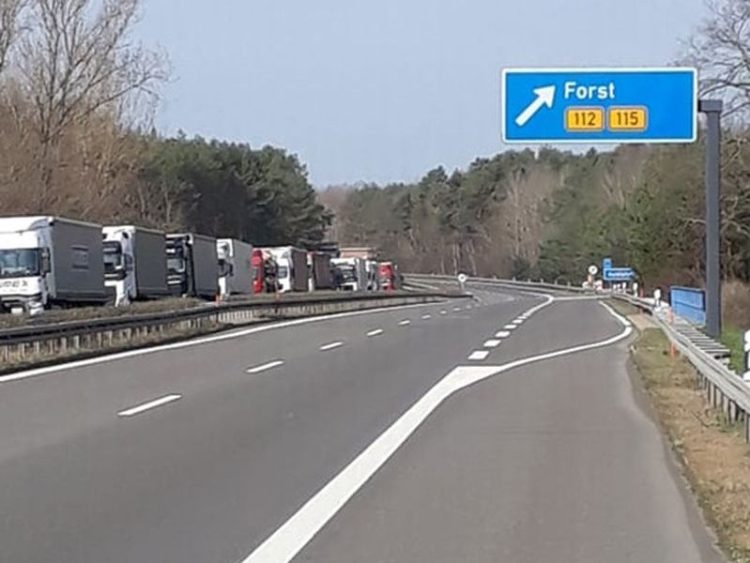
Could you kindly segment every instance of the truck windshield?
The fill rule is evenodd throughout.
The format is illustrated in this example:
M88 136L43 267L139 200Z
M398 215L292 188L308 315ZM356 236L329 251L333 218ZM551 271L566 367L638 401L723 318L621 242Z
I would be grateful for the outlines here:
M167 257L167 269L170 274L180 274L185 272L185 263L184 259L180 253L175 253Z
M35 276L40 274L40 253L39 249L4 249L0 251L0 278L6 278L30 276Z
M344 282L352 282L356 280L355 270L353 266L340 266L339 269L341 273Z
M103 245L104 261L105 275L110 275L116 273L123 268L123 261L122 248L120 243L115 241L105 241Z

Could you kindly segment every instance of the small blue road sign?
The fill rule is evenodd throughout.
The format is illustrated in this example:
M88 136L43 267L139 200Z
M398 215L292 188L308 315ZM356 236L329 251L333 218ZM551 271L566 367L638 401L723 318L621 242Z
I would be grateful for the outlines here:
M696 141L698 103L696 70L689 68L611 69L503 69L501 90L502 132L503 140L508 143L642 143L687 143Z
M606 281L612 281L617 282L626 281L630 281L635 278L635 273L632 268L624 267L619 268L610 268L603 270L603 279Z

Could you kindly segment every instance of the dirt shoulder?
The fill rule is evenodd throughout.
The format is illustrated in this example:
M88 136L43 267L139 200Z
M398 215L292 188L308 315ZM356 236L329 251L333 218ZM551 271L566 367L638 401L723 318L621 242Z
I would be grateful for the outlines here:
M631 348L632 360L658 418L682 466L683 471L702 508L706 520L716 533L720 547L731 560L740 563L750 563L750 447L744 441L741 425L729 424L721 412L710 408L697 384L697 375L693 367L683 358L671 356L668 339L658 328L640 327L640 335Z

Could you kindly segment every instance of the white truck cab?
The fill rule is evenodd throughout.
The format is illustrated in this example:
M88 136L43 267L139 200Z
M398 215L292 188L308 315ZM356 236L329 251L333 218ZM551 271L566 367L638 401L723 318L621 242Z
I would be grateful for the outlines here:
M134 236L134 228L124 227L103 227L103 247L105 271L105 286L113 289L115 293L115 305L120 306L129 304L136 299L137 292L134 263L134 250L133 246Z
M49 291L46 275L50 268L50 255L51 243L48 230L41 228L34 228L34 222L25 218L10 218L2 220L0 236L0 301L4 308L17 312L27 311L35 315L47 306Z
M125 226L107 226L102 228L105 276L105 286L115 293L115 302L117 306L126 305L136 300L157 299L168 295L166 263L166 235L161 231L127 225Z
M58 217L42 216L0 217L0 308L17 312L25 311L34 314L53 304L65 306L102 304L106 301L101 226Z

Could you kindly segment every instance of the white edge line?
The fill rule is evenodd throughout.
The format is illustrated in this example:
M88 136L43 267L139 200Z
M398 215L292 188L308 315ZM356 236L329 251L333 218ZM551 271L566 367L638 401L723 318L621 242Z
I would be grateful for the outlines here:
M632 326L625 326L622 332L608 339L518 360L499 366L484 366L478 367L460 366L454 369L435 385L337 475L313 496L293 515L240 563L286 563L296 556L319 531L395 452L438 406L447 398L462 389L515 368L533 363L612 345L628 337L633 331ZM620 316L609 309L620 320Z
M117 413L121 417L130 417L141 413L178 400L182 398L182 395L176 394L172 394L135 406Z
M284 364L284 361L280 360L276 360L271 362L250 368L245 371L249 374L256 374L268 370L278 367Z
M366 333L367 336L370 337L378 336L383 334L385 330L381 329L377 329Z
M189 347L242 337L262 332L318 322L355 316L387 312L393 310L442 305L442 303L421 303L416 304L365 310L344 312L279 322L226 333L218 335L197 338L180 342L159 345L151 347L124 351L97 357L74 361L41 368L37 368L0 376L0 383L5 383L57 372L139 356Z
M343 342L340 341L334 342L319 347L320 351L329 351L340 347L343 346Z

